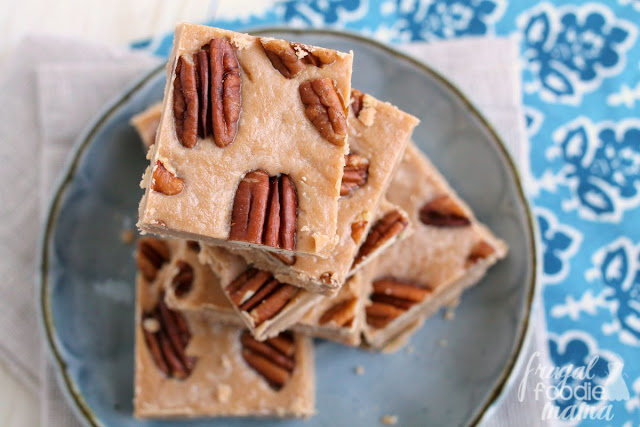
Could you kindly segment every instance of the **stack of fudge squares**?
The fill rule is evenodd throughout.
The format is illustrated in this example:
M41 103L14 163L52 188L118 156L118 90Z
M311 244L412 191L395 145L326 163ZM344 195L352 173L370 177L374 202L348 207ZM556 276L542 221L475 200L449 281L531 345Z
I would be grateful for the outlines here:
M179 24L176 30L163 102L131 119L148 149L149 166L140 183L145 192L140 205L138 226L144 235L138 240L135 369L135 415L142 417L270 416L277 417L308 417L314 413L313 337L374 350L393 349L438 309L457 300L465 289L479 281L491 265L506 255L506 245L481 224L410 138L419 120L391 105L350 87L353 54L270 38L252 36L200 25Z

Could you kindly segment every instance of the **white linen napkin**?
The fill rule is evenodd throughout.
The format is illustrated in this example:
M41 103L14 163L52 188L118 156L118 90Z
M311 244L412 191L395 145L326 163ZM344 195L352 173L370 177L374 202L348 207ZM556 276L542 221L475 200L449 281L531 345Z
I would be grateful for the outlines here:
M142 54L64 38L44 36L30 36L18 45L14 53L8 56L4 68L0 70L0 155L3 166L0 170L0 239L2 243L0 255L0 316L0 357L28 386L41 391L41 422L43 426L70 426L78 424L63 399L42 344L36 319L34 284L40 220L44 216L57 176L74 141L81 131L107 101L118 94L126 85L157 63L157 59ZM529 154L525 152L526 138L523 125L517 46L513 39L484 38L431 43L416 43L404 46L407 51L438 69L454 81L484 113L503 137L517 161ZM491 415L490 425L539 425L541 410L532 398L522 403L516 399L517 386L512 388ZM546 354L545 333L536 333L528 346ZM536 310L532 319L536 332L545 330L540 310ZM516 374L512 382L517 384L521 375Z

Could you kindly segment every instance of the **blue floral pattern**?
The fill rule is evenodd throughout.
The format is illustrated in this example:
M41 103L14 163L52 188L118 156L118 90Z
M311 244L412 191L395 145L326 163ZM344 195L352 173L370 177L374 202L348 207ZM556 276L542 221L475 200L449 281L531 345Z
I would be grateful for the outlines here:
M640 229L637 218L640 213L640 45L637 38L640 25L640 0L548 0L544 2L509 2L505 0L275 0L273 7L260 6L210 23L234 30L263 26L280 25L342 28L370 35L387 42L424 41L495 34L500 36L517 35L521 41L524 117L529 143L523 147L530 155L523 163L523 175L534 204L540 231L543 293L552 362L559 367L583 363L595 353L602 358L593 381L600 384L609 374L604 362L627 361L624 370L631 397L627 401L614 403L615 425L631 426L640 424L640 365L637 361L640 338ZM134 47L166 56L173 38L168 36L138 43ZM566 408L572 401L555 401L558 408Z
M557 283L563 280L566 276L570 267L569 261L579 248L583 236L575 229L567 225L560 224L555 216L551 211L541 208L536 208L536 214L538 221L542 245L543 263L543 280L545 284Z
M360 0L307 0L303 1L293 0L289 0L281 3L281 7L284 9L283 14L283 19L287 22L299 22L303 24L311 26L316 25L333 25L339 22L340 18L356 11L364 5Z
M599 4L590 4L582 7L568 6L558 9L548 3L543 4L523 14L518 20L523 33L524 55L539 85L530 85L531 90L538 90L543 98L560 102L575 103L579 102L583 94L597 88L604 77L616 74L624 68L626 50L635 42L637 30L630 22L614 17L609 9Z
M637 207L640 202L640 120L629 120L618 123L607 123L593 124L587 117L581 117L556 130L553 137L556 144L547 150L550 159L558 155L565 164L556 178L559 185L566 185L572 189L572 198L564 205L566 209L577 209L585 219L613 222L619 222L622 218L624 211Z
M605 335L617 334L621 342L630 346L640 347L640 245L634 245L627 237L620 237L619 239L595 252L593 256L594 268L588 272L587 279L596 280L604 287L603 294L612 317L611 323L604 323L602 327Z
M504 8L504 2L485 0L397 0L398 15L400 19L399 31L402 39L415 41L420 40L429 40L435 38L443 39L467 35L481 35L490 32L492 22L500 17Z
M620 361L619 357L598 350L592 338L587 335L579 333L570 333L559 337L551 334L549 342L550 357L555 366L566 369L585 368L589 367L593 378L580 378L570 377L565 383L573 390L588 383L591 390L596 386L602 386L609 374L608 364L612 361ZM575 395L567 398L557 398L554 403L562 410L579 402ZM592 394L581 401L589 405L597 405L602 404L602 400ZM562 378L552 378L553 385L560 388L562 384Z

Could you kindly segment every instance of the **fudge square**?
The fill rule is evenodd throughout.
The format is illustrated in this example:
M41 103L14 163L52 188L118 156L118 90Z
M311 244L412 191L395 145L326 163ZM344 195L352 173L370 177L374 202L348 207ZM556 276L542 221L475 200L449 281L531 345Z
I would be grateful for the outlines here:
M380 101L371 96L354 89L351 95L351 107L348 119L349 146L350 152L346 159L339 200L337 229L338 243L330 256L324 259L309 256L287 257L265 251L249 249L238 251L247 261L262 269L272 272L277 280L305 288L312 292L321 292L330 295L338 291L353 269L361 267L383 249L393 243L408 225L407 220L397 212L389 214L385 221L374 221L377 210L413 132L420 120L388 103Z
M150 164L140 185L146 190L140 204L138 227L144 232L197 240L209 243L245 247L250 246L293 254L309 254L326 258L337 243L336 232L338 205L345 158L348 153L347 113L349 108L352 54L268 38L260 38L210 27L182 23L176 27L173 50L167 65L167 77L162 116L155 143L148 155Z
M408 213L414 233L386 250L385 254L363 268L363 272L370 278L364 335L368 344L375 348L382 348L412 325L458 298L462 291L476 283L483 277L490 266L506 256L507 250L506 244L495 236L475 218L468 206L456 195L439 172L416 146L410 143L396 175L387 192L387 199L401 207Z
M135 326L135 373L134 412L137 417L151 418L236 416L307 417L314 413L315 385L312 342L310 338L288 332L261 343L253 339L247 331L236 327L217 323L207 312L182 312L169 308L164 301L161 283L168 270L167 256L171 256L171 244L157 239L141 240L138 262L141 267L137 279L136 321Z

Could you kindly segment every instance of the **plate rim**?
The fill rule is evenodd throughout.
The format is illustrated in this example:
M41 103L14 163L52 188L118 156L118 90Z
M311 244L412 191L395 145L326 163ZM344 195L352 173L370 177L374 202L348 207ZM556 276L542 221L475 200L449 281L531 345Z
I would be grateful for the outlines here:
M350 31L327 29L303 29L278 26L267 26L248 29L246 33L257 35L273 32L281 32L299 35L331 35L355 40L382 50L394 57L410 63L440 83L456 97L485 130L513 175L517 196L523 206L530 245L527 253L531 267L524 310L524 319L518 328L513 347L505 364L486 399L472 415L467 425L476 426L495 409L522 360L524 346L530 337L532 328L531 316L537 293L539 272L537 259L538 231L533 215L529 199L526 195L521 174L502 138L491 123L457 85L429 65L387 44ZM128 86L102 108L79 135L69 153L55 186L55 190L50 199L42 225L38 245L36 289L38 323L46 342L47 352L53 364L56 378L69 406L81 422L95 426L103 425L87 403L68 372L67 364L58 346L48 291L49 249L54 227L60 212L62 197L75 175L80 159L94 136L105 122L142 87L167 65L162 62Z

